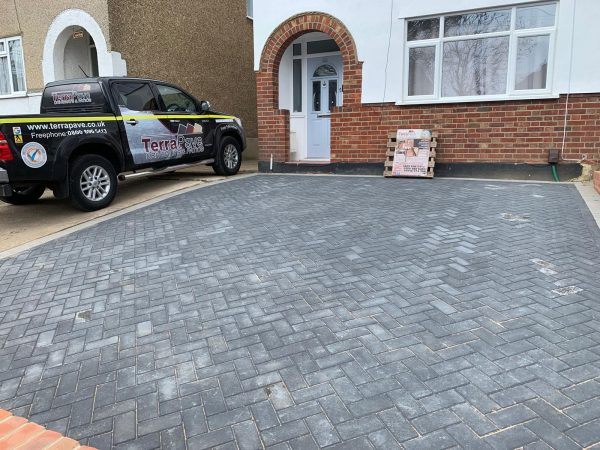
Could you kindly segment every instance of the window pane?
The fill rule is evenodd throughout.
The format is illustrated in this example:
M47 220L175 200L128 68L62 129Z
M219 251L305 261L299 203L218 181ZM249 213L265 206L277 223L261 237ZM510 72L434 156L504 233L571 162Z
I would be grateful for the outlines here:
M330 112L333 108L337 106L337 80L330 80L329 83L329 110Z
M515 89L519 90L536 89L545 89L547 84L547 74L550 37L547 35L545 36L522 37L518 39L516 75Z
M497 37L466 40L445 43L443 48L442 85L442 96L446 97L506 94L509 41L509 37Z
M131 111L154 111L158 110L155 98L149 85L144 83L113 83L113 89L116 93L118 104Z
M446 37L479 34L484 33L510 30L511 14L511 10L502 10L500 11L491 11L451 16L446 17L444 25L445 29L444 33Z
M408 22L407 37L409 42L410 41L428 39L439 38L439 25L440 21L439 17L434 19L412 20Z
M5 52L5 42L1 41L0 42L0 52Z
M302 59L294 59L293 62L293 112L302 112Z
M518 8L517 10L516 25L516 29L521 29L545 27L553 26L555 23L556 4L550 4L548 5L542 5Z
M293 45L293 56L299 56L302 54L301 51L301 43L296 43L294 44Z
M307 54L323 53L328 52L332 52L339 51L339 47L333 39L328 39L330 40L325 40L309 42L307 44Z
M253 0L247 0L246 4L247 8L247 17L253 18Z
M6 95L11 93L10 84L10 73L9 68L8 59L5 55L4 57L0 57L0 95Z
M196 106L194 101L190 97L179 90L169 86L158 84L156 86L163 103L166 112L196 112Z
M316 112L320 112L321 110L321 82L319 81L313 81L312 86L313 90L312 95L312 99L313 111Z
M9 52L10 58L11 72L13 84L13 91L26 91L25 84L24 71L23 56L21 44L21 40L14 40L12 41L8 41Z
M434 91L435 63L435 59L436 47L433 46L429 47L413 48L409 49L409 77L408 96L427 95L433 95Z

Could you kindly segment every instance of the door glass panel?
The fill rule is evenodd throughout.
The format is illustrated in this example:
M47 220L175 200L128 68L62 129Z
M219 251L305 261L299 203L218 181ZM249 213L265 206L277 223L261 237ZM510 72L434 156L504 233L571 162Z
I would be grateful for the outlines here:
M197 112L195 102L190 97L179 90L170 86L158 84L156 86L161 97L166 112Z
M321 110L321 82L319 81L313 81L312 84L312 99L313 111L316 112L320 112Z
M148 84L144 83L113 83L113 89L116 94L118 104L132 111L154 111L158 110L157 103L153 93Z
M519 90L538 89L546 89L550 37L547 34L542 36L522 37L518 38L515 89Z
M333 108L337 106L337 80L329 80L329 110L330 112Z
M316 69L313 74L313 77L319 77L334 76L338 75L336 70L332 65L328 64L323 64Z
M302 53L301 48L301 43L296 43L294 44L293 45L293 56L301 56Z
M302 112L302 59L294 59L293 62L293 112Z
M409 51L409 75L408 96L430 95L434 95L435 62L436 52L436 46L412 48Z

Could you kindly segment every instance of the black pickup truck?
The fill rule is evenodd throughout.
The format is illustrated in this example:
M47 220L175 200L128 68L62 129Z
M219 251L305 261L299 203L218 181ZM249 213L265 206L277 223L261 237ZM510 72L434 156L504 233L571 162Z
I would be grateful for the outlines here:
M168 83L145 79L122 77L100 77L49 83L42 94L40 115L0 116L0 200L16 205L36 202L49 187L57 198L69 198L75 206L87 212L103 208L110 204L116 195L118 179L134 176L174 170L194 164L210 164L218 175L232 175L238 173L246 143L245 134L240 120L236 117L211 111L208 101L199 101L182 89Z

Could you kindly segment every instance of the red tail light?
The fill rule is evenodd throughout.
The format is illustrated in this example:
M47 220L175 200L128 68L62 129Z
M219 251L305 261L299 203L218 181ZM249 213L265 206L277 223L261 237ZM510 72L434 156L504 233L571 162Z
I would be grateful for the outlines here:
M13 155L10 149L7 141L4 134L0 131L0 160L4 161L8 161L13 160Z

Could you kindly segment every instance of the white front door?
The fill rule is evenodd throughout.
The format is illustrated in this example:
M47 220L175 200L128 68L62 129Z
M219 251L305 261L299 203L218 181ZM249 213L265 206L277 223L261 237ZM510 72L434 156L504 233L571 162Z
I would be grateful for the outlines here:
M307 88L308 98L308 140L307 159L330 159L330 112L333 107L341 105L342 79L342 70L343 64L341 56L318 57L308 59L308 84Z

